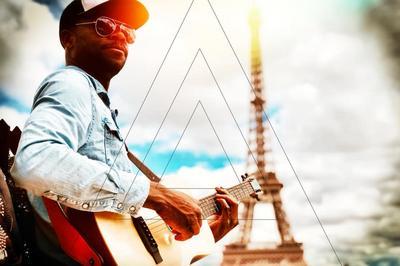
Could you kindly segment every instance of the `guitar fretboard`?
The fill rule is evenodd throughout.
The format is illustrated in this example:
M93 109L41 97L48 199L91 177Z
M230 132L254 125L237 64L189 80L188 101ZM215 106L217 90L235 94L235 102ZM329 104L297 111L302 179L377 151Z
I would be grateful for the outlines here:
M215 194L211 195L203 198L199 200L201 209L202 211L202 218L205 219L219 212L219 208L215 199ZM249 181L244 181L244 182L232 187L227 189L230 194L232 195L239 201L249 197L251 194L255 192L251 185Z

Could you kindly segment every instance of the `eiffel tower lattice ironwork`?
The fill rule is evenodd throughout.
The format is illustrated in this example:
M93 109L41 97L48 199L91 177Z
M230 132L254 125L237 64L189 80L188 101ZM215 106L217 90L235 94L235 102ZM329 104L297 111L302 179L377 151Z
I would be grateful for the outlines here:
M247 168L251 176L257 179L262 189L263 194L260 196L259 201L252 199L242 202L244 206L242 214L242 221L240 231L239 240L224 247L222 266L243 265L261 265L266 266L277 265L288 265L305 266L306 264L303 258L303 249L301 243L296 242L292 234L288 220L284 210L280 192L283 186L278 179L273 169L273 161L271 158L272 153L268 136L270 129L264 125L265 120L263 111L266 106L266 102L263 96L263 80L261 50L259 35L260 21L260 17L259 10L253 6L250 13L249 19L251 30L251 80L255 96L251 101L249 133L248 139L249 149L247 157ZM265 244L260 247L254 247L251 242L251 233L253 225L253 218L255 207L258 203L272 204L280 237L280 243L276 243L272 247L267 245L267 239Z

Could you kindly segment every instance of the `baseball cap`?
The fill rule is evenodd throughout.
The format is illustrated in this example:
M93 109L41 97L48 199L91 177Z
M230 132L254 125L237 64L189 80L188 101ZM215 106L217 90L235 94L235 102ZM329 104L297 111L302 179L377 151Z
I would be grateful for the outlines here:
M137 29L143 25L148 19L149 15L145 6L138 1L134 0L73 0L64 10L60 18L59 31L60 35L64 29L72 28L77 22L95 20L101 16L106 16L124 23L135 29Z

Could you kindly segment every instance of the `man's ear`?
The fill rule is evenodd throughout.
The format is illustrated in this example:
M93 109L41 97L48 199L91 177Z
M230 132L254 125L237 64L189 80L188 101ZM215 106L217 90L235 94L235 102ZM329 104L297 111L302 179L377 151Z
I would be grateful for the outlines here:
M76 38L74 32L70 30L63 30L60 34L60 40L62 45L65 50L70 48L74 45L75 39Z

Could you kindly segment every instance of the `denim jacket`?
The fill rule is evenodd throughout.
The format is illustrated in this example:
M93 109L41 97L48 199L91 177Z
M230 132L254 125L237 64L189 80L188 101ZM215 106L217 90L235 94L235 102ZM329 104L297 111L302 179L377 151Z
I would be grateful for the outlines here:
M19 185L28 190L31 201L34 207L44 219L48 220L47 214L40 196L45 196L73 208L85 211L107 211L134 215L143 204L149 193L149 180L142 175L136 175L135 168L127 156L122 137L118 127L112 116L112 112L106 104L108 100L107 92L97 80L79 68L72 66L67 66L50 75L43 81L35 95L31 114L25 124L11 173ZM105 100L100 98L98 94L105 96Z

